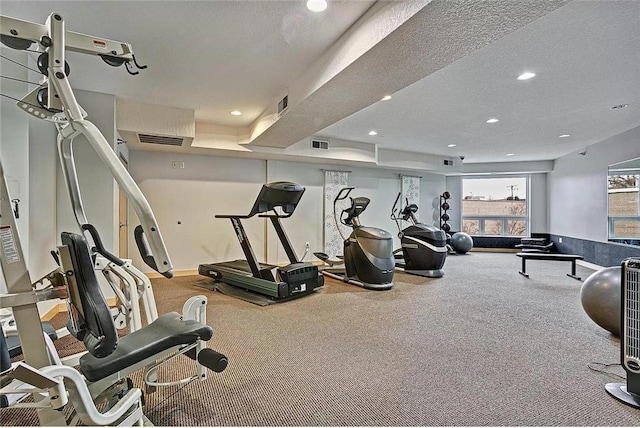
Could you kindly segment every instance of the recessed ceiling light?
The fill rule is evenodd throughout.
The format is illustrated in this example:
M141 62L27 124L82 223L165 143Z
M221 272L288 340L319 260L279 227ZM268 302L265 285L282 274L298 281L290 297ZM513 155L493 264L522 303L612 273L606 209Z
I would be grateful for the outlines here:
M373 136L377 135L378 134L375 130L371 130L368 134L368 135Z
M619 104L621 105L617 105L610 108L612 110L616 110L623 109L629 106L627 105L629 104Z
M315 12L320 12L324 11L327 7L327 3L326 0L308 0L306 4L307 7L310 11Z
M380 100L385 101L389 100L393 97L391 95L387 95L385 96Z
M448 144L448 147L454 147L457 145L455 144Z
M242 113L241 112L237 110L234 110L230 112L230 114L236 116L240 116Z
M536 74L532 72L525 72L523 73L517 77L517 80L522 80L520 81L527 80L528 80L536 76Z
M505 155L507 156L514 156L514 153L509 153L507 154Z
M490 124L498 122L499 120L495 118L492 118L488 120L485 122Z
M559 138L565 138L570 137L570 134L562 134L564 135L560 135Z

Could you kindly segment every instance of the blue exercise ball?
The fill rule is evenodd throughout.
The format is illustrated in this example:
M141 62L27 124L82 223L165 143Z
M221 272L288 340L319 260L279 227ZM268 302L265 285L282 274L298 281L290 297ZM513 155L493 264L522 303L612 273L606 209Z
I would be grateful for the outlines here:
M473 248L473 240L469 234L462 232L457 232L451 236L450 243L451 247L459 254L465 254Z
M621 266L612 266L595 272L586 278L581 288L580 297L583 308L587 315L598 325L619 338L621 329L621 314L620 310L621 300L621 290L622 286L621 277Z

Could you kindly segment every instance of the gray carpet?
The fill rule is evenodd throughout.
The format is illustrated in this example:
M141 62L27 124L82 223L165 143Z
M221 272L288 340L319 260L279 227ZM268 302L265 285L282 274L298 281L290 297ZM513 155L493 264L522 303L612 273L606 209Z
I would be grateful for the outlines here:
M443 279L430 279L397 273L393 290L372 292L328 279L323 290L299 300L262 307L194 286L202 277L153 280L160 313L179 309L186 297L201 293L209 297L208 320L216 331L209 346L226 354L230 362L226 372L211 375L208 380L147 395L145 413L155 425L310 426L431 426L517 426L640 426L640 412L620 404L605 392L604 383L620 381L613 375L589 370L592 362L619 363L619 341L591 321L584 313L579 301L580 282L566 276L570 263L528 261L529 280L518 274L521 260L513 254L472 253L448 258ZM579 266L577 274L586 278L592 271ZM620 367L604 369L619 375L625 375ZM176 376L177 364L167 374ZM23 419L6 425L23 425Z

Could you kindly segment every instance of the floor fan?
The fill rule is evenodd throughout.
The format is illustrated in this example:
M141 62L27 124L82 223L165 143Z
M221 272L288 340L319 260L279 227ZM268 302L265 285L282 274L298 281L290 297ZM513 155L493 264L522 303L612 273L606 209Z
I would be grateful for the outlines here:
M626 258L622 263L621 318L621 364L626 373L626 383L609 383L605 385L606 391L615 398L628 405L640 409L640 258Z

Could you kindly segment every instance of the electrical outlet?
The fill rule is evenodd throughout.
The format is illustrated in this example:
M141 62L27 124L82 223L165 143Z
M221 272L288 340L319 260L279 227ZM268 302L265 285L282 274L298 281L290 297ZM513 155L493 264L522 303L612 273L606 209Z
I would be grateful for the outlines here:
M176 161L172 161L171 164L172 168L176 169L177 167L178 169L178 162Z
M560 244L561 243L563 242L563 238L561 237L558 238Z
M179 167L182 169L186 168L185 167L185 163L184 161L180 161L179 163Z

